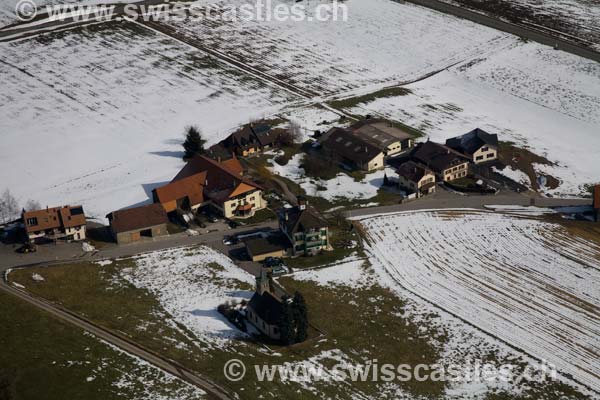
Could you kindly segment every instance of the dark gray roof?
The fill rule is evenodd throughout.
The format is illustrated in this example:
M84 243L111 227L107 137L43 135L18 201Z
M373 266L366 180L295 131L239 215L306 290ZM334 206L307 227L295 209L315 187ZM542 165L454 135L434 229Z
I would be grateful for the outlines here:
M470 155L472 155L484 145L494 146L498 147L498 136L495 134L490 134L478 128L461 136L460 136L446 140L446 145L455 150Z
M355 134L363 137L374 145L382 147L384 149L394 142L407 140L413 137L411 134L395 126L389 121L382 119L365 119L354 124L349 127L349 130L353 131Z
M269 292L263 292L263 294L255 293L249 302L247 307L259 316L262 320L271 325L277 324L280 322L283 309L283 304Z
M333 128L321 139L320 143L323 147L341 156L346 159L356 163L363 164L370 161L383 151L359 136L357 136L347 129L339 128Z
M285 235L281 232L277 232L269 235L266 237L252 238L245 241L246 247L250 255L256 255L275 252L275 251L282 250L292 247L289 241Z
M303 211L298 207L282 210L280 217L286 226L288 233L293 234L297 232L305 232L314 229L320 229L328 226L327 222L313 207L307 206Z
M402 176L410 181L417 183L428 173L432 172L412 161L408 161L399 166L396 170L399 176Z
M410 157L415 161L431 169L435 172L440 173L444 170L449 168L469 161L469 160L454 150L438 143L428 141L423 143L419 143L413 150Z

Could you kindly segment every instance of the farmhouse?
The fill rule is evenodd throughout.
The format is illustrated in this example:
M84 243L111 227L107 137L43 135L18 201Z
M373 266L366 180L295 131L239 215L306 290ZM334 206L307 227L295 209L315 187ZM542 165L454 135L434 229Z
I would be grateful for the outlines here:
M304 199L299 198L297 207L282 210L279 214L279 223L280 229L287 237L292 245L291 252L292 256L305 255L314 255L324 250L330 250L328 223L314 208L308 206L308 202Z
M426 167L432 171L445 182L456 180L468 176L469 167L469 160L459 153L443 145L431 141L427 141L416 146L411 153L412 160Z
M266 124L254 124L252 123L233 133L218 144L231 153L235 153L239 156L246 156L272 147L277 143L279 136L277 133L273 132L270 126Z
M387 156L396 154L413 146L413 142L412 135L405 131L395 126L391 122L381 119L369 119L371 118L357 122L348 128L354 135L361 138L365 141L377 147Z
M468 133L454 138L452 138L447 140L445 145L467 156L473 162L477 164L495 160L498 158L498 151L499 147L498 142L498 138L496 134L490 134L478 128Z
M168 220L167 213L161 205L156 203L148 205L115 211L107 215L107 219L109 220L111 233L118 244L125 244L133 242L140 241L142 237L156 237L168 234L167 227Z
M600 185L596 185L594 188L594 195L593 206L595 213L595 218L596 222L600 222Z
M341 128L333 128L321 138L320 143L323 148L328 152L330 157L337 159L342 163L351 168L355 168L366 171L370 171L380 169L384 167L384 153L380 148L358 136L356 136L349 130Z
M164 186L157 188L152 191L153 195L153 199L155 203L160 203L167 213L174 211L178 209L195 211L200 207L205 204L204 197L204 189L207 173L203 171L170 183Z
M29 241L34 242L44 240L52 240L50 241L64 240L71 241L84 240L86 237L86 219L82 206L64 206L32 211L23 211L22 217L27 237Z
M419 197L435 192L435 174L430 170L412 161L408 161L399 166L396 171L398 175L399 187L409 189Z
M242 218L251 217L258 210L266 208L267 203L263 196L262 188L257 184L243 176L244 170L238 159L234 158L219 162L204 156L197 155L189 161L168 186L183 180L183 190L179 191L179 187L165 189L168 194L186 195L175 200L185 206L189 205L191 209L206 205L215 209L226 218ZM165 204L161 199L160 189L156 189L155 201L161 203L166 210L173 207L173 196L165 196ZM202 198L198 196L190 201L190 197L200 185L202 189Z

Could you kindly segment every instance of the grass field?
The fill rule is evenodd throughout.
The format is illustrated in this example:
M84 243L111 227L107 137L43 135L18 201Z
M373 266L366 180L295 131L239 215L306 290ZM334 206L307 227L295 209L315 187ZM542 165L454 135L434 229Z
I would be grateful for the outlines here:
M4 293L0 293L0 349L0 399L7 400L45 399L49 400L76 399L97 400L116 399L130 400L134 399L163 400L195 400L204 398L202 392L170 376L138 359L123 353L79 329L59 321L29 305Z

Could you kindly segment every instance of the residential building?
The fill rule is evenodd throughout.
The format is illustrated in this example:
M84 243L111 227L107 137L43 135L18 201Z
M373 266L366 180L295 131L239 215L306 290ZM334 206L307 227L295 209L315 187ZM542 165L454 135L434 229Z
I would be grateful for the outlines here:
M306 255L314 255L324 250L330 250L329 231L327 222L313 207L309 207L308 203L305 199L299 198L297 207L281 210L279 217L279 223L280 229L287 237L291 244L291 253L293 256Z
M477 164L497 160L499 147L497 134L490 134L478 128L468 133L454 138L452 138L447 140L445 145L465 155L473 162Z
M56 241L60 240L73 241L84 240L86 237L86 220L83 207L79 206L64 206L31 211L23 211L22 217L27 238L32 242L38 242L43 240Z
M110 225L110 229L114 239L119 244L125 244L140 241L143 237L152 238L168 234L167 226L168 222L168 217L166 212L161 204L156 203L148 205L115 211L107 215Z
M328 152L330 157L337 159L343 164L351 168L359 169L365 171L373 171L384 167L384 152L378 147L358 136L355 136L350 130L341 128L333 128L321 138L320 143L324 150Z
M190 198L190 192L196 189L203 178L202 192L203 196L202 202L198 196L195 202L186 201L197 206L206 205L215 209L226 218L245 218L253 216L256 211L266 208L267 203L263 196L263 189L257 184L244 176L244 169L236 157L220 162L211 159L205 156L196 155L189 161L173 180L171 184L190 178L183 187L187 188L181 192L170 189L166 192L172 193L185 194L184 201ZM172 207L173 195L165 198L169 199L167 209ZM160 201L160 193L155 200Z
M239 156L247 156L275 146L279 137L278 133L274 132L268 124L256 124L252 123L245 126L241 129L233 133L218 144L231 153L235 153ZM215 152L221 150L214 148Z
M419 197L435 192L436 184L435 176L434 172L412 161L408 161L399 166L396 171L398 175L399 186L410 190Z
M469 173L469 159L456 151L438 143L427 141L416 146L411 153L411 159L431 170L442 180L447 182L466 177Z
M348 128L354 135L360 137L364 140L377 147L387 156L393 155L410 148L413 146L413 139L411 134L393 124L389 121L381 119L373 119L369 118L358 122L352 125Z

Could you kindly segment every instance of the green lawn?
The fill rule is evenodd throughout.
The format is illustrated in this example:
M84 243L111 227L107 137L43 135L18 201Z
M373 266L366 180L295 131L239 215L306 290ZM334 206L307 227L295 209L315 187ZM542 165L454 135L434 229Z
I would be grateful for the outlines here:
M62 400L67 399L103 400L112 399L132 400L162 395L164 399L194 399L203 398L195 390L178 380L170 381L164 373L151 367L140 364L133 358L112 348L76 327L59 321L48 314L8 294L0 293L0 383L0 399Z

